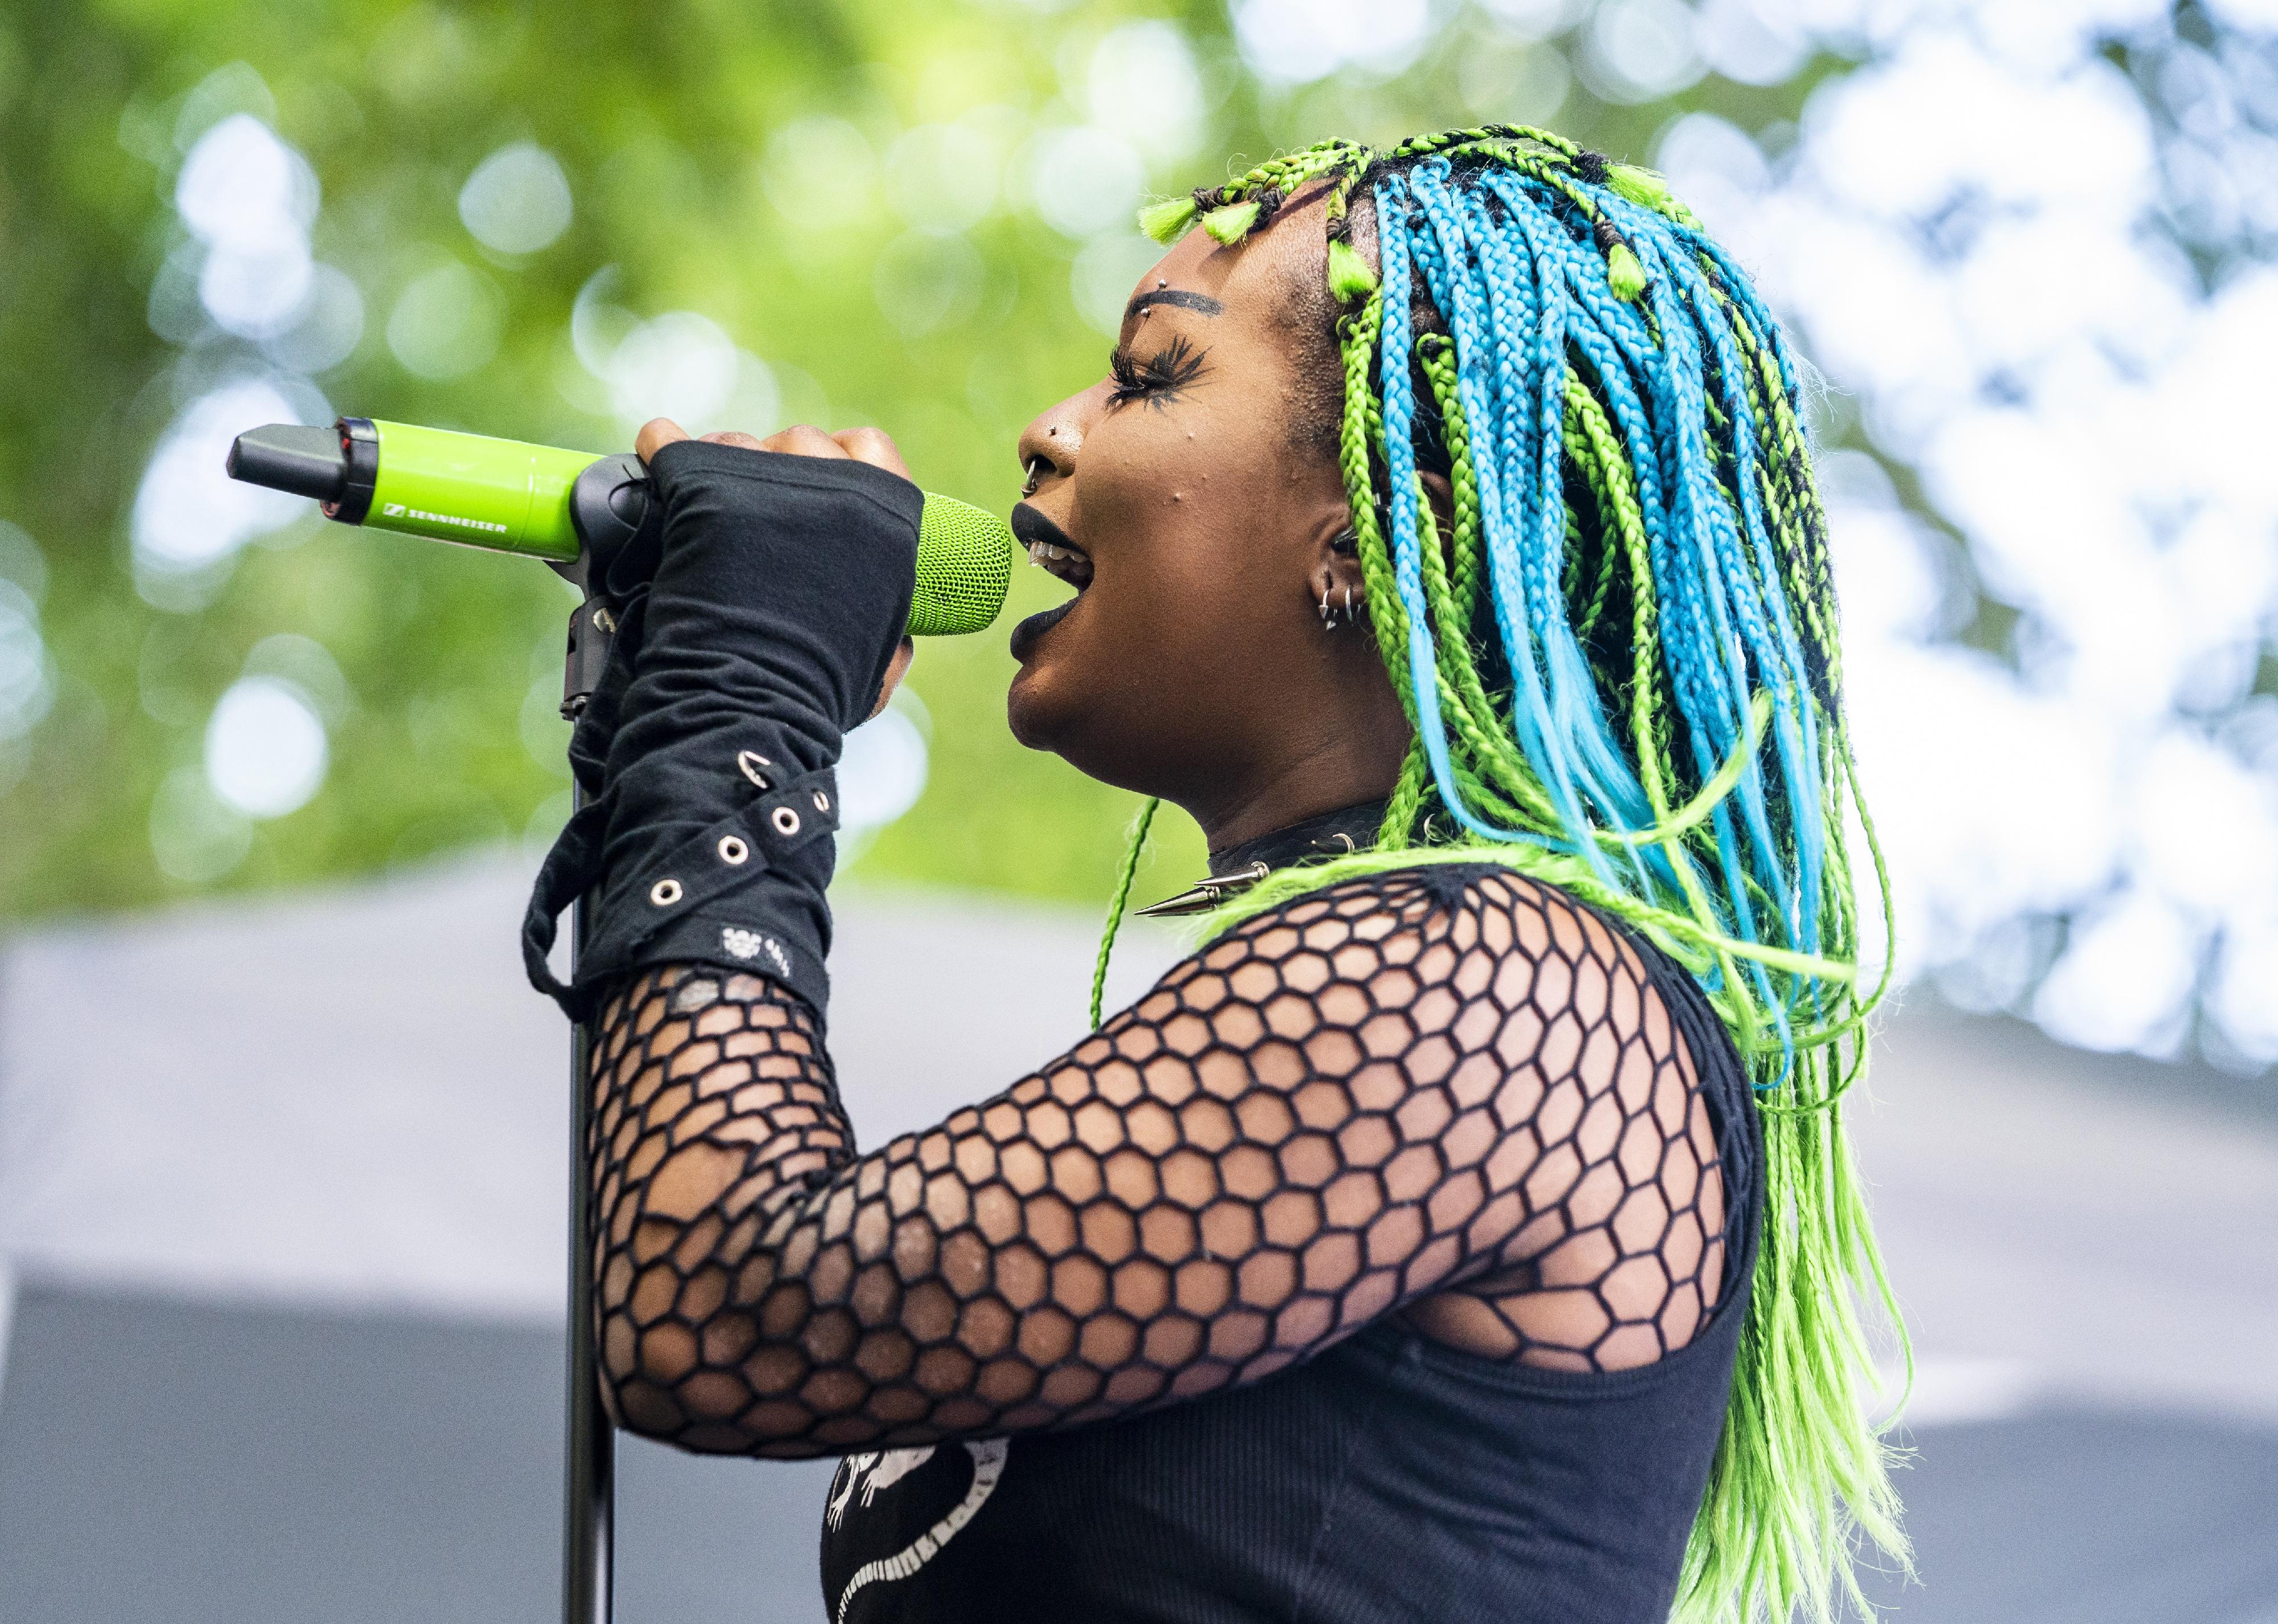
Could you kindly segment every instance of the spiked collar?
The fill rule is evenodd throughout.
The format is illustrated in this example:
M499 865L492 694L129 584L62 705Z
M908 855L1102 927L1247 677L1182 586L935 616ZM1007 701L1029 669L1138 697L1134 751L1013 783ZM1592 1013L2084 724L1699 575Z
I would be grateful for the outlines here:
M1342 855L1372 846L1380 828L1387 802L1380 799L1331 811L1209 854L1209 876L1182 892L1135 911L1140 917L1177 916L1205 912L1259 882L1276 869Z

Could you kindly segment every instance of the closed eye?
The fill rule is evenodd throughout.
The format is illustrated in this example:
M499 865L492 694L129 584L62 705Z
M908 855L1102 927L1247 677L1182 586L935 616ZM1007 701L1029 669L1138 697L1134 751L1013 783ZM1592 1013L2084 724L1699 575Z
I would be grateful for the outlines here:
M1162 349L1143 361L1135 361L1128 350L1119 347L1110 356L1110 371L1116 385L1108 402L1112 407L1140 399L1158 409L1176 399L1206 371L1207 349L1194 346L1184 335L1173 335Z

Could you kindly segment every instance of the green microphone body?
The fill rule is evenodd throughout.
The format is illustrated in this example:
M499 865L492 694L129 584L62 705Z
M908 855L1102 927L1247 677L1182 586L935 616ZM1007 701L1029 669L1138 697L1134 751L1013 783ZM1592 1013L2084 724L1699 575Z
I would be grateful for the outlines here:
M248 431L233 442L226 463L231 478L316 498L333 520L536 558L555 566L573 566L588 546L610 547L638 531L652 495L638 458L583 452L407 424L343 417L331 429L279 424ZM995 621L1005 599L1014 542L1003 518L971 504L927 493L919 539L916 587L907 632L915 636L978 632Z

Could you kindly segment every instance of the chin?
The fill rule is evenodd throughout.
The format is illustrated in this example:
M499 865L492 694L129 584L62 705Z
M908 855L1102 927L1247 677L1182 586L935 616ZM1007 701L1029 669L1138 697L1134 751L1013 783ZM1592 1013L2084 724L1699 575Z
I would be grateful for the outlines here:
M1161 793L1155 774L1143 764L1153 759L1152 739L1108 717L1103 706L1077 701L1047 674L1026 668L1007 690L1007 724L1017 742L1028 748L1057 755L1081 774L1111 786L1144 794Z
M1097 717L1096 707L1085 704L1073 690L1067 675L1045 656L1021 666L1005 693L1007 726L1018 742L1028 748L1061 755L1083 754L1081 745Z
M1040 702L1036 670L1024 665L1015 676L1006 693L1006 714L1008 727L1017 742L1029 749L1051 750L1052 730L1049 722L1051 709L1048 701Z

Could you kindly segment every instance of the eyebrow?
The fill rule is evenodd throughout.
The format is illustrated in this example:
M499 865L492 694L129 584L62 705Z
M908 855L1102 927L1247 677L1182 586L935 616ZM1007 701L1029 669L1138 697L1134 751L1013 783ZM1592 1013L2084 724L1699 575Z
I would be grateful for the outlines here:
M1220 302L1208 295L1189 290L1171 288L1151 290L1134 297L1127 306L1126 319L1153 305L1164 304L1194 310L1204 316L1216 317L1223 313L1224 306Z

